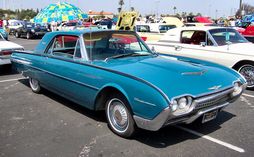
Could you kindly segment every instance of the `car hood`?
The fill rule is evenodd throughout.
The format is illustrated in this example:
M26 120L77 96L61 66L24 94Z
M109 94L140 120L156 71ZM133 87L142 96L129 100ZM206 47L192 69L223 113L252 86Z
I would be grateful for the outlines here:
M94 64L96 64L112 70L127 74L144 80L157 87L161 90L170 98L185 94L192 95L194 98L203 94L207 94L214 91L208 89L215 86L221 86L218 90L232 86L233 82L237 80L240 77L237 73L230 69L214 64L214 66L209 65L209 66L203 63L201 64L195 61L183 59L179 60L179 59L175 57L165 56L160 56L156 57L132 57L121 59L113 59L106 62L98 62Z
M23 47L15 43L7 41L0 41L0 50L13 49L22 49Z

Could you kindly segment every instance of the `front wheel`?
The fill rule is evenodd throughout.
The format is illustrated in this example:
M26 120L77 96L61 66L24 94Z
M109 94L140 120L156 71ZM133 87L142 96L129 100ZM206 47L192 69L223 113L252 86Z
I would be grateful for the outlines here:
M32 38L31 33L28 32L26 35L27 40L28 39L31 39Z
M41 90L41 88L38 80L35 79L30 77L29 79L29 83L31 88L34 93L39 93Z
M111 97L110 97L106 103L106 115L108 123L109 126L112 131L118 135L125 138L129 138L135 134L136 128L135 123L130 112L130 109L128 109L128 103L124 96L115 95Z
M246 65L242 65L238 70L238 72L244 76L247 81L247 88L253 90L254 88L254 64L244 64Z

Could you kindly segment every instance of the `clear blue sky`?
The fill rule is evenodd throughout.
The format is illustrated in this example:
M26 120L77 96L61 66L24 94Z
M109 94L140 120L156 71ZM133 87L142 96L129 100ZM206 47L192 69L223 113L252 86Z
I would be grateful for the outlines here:
M176 12L180 13L184 11L185 12L191 12L196 13L200 12L202 15L206 15L210 16L215 17L216 13L218 9L217 16L227 16L234 13L238 9L240 0L124 0L125 4L123 9L129 9L130 5L132 6L142 14L157 13L157 9L159 14L164 13L173 14L173 7L176 6L177 8ZM103 11L108 11L116 13L118 6L118 0L64 0L67 2L71 3L81 8L83 11L88 12L89 10L98 11L105 10ZM4 4L4 1L6 2L6 7L11 9L24 8L45 8L48 4L53 3L59 2L59 0L5 0L0 0L0 8L3 8ZM254 0L243 0L243 2L254 6Z

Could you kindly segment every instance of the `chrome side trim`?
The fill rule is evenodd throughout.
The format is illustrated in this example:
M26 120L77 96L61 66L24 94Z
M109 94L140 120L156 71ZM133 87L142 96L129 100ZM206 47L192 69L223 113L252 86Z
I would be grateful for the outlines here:
M201 110L195 115L190 118L184 122L184 123L188 124L193 122L198 118L205 113L209 112L210 111L218 109L223 108L229 105L228 101L227 103L220 105L216 106L206 109Z
M170 112L171 112L169 107L166 108L159 114L153 119L152 120L146 119L143 118L135 115L133 117L138 127L144 129L152 131L156 131L160 129L164 124L168 118L170 114Z
M94 90L99 90L100 88L86 84L79 81L74 80L63 76L61 76L57 74L41 69L27 64L25 65L31 68L36 70L41 71L50 75L66 80L80 85L90 88ZM15 59L17 60L12 59L13 62L20 63L22 64L23 62L24 61L20 60ZM23 70L21 73L23 74Z
M14 58L11 58L11 61L14 62L21 64L23 64L27 65L32 64L28 61L22 60Z
M212 50L201 49L203 48L195 48L185 47L185 45L183 44L181 44L182 48L186 49L187 50L200 50L205 52L209 52ZM174 45L168 45L168 43L164 43L160 42L162 43L149 43L148 45L160 46L167 47L174 47ZM213 50L213 52L219 53L230 54L241 55L243 54L238 53L228 52L229 51L225 52L216 50ZM249 57L253 57L250 55L243 55L246 56L246 58ZM189 45L188 43L187 45ZM164 53L165 55L165 52Z
M134 98L135 101L145 104L155 107L158 105L155 105L155 104L144 101L138 98Z

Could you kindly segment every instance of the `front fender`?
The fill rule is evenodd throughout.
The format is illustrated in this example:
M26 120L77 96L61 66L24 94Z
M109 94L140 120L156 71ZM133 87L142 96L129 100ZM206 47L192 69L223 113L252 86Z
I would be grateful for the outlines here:
M126 98L129 103L129 104L134 115L137 116L148 119L152 119L162 112L165 108L169 107L168 101L163 97L163 95L154 88L143 83L134 80L130 80L132 81L121 85L114 83L108 83L101 87L99 91L101 91L106 88L108 87L112 87L120 91Z
M119 85L115 83L107 83L109 84L105 84L105 85L101 87L99 91L101 91L106 88L108 87L112 87L117 89L118 90L124 95L128 102L130 102L129 96L128 95L126 91Z

